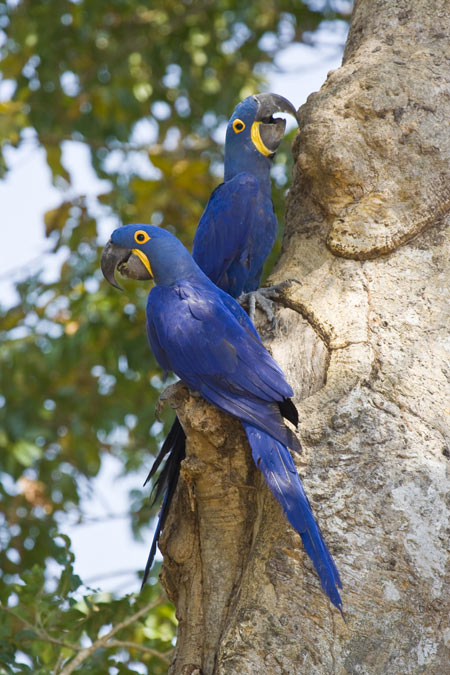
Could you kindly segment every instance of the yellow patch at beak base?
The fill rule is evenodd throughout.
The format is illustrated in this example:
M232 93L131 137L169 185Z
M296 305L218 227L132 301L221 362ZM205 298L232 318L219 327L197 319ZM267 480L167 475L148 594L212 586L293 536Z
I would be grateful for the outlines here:
M267 156L273 155L273 151L270 151L264 144L261 138L259 128L261 121L254 121L251 127L251 139L254 145L259 152L264 155Z
M139 249L132 249L132 253L136 255L141 261L145 267L152 278L153 278L153 275L151 267L148 259L146 255Z

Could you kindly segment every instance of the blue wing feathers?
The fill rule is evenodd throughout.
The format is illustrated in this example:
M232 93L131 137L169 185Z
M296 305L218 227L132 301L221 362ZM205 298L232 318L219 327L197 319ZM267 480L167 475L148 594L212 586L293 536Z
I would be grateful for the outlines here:
M244 267L247 256L247 243L252 221L252 213L255 209L259 185L257 178L247 173L240 173L225 183L218 186L212 194L199 223L194 239L192 255L205 274L215 283L223 288L233 284L225 278L232 264L238 262L238 266ZM245 269L241 272L247 277L249 269Z
M291 397L293 393L281 370L257 338L249 340L249 332L221 301L221 297L207 288L201 293L189 283L184 283L183 288L184 293L183 302L180 302L179 288L155 287L149 295L147 318L149 340L158 361L170 362L174 371L183 379L178 371L182 371L191 380L195 377L198 385L204 381L204 376L209 374L214 375L229 376L230 383L241 385L244 390L248 390L248 379L254 383L258 382L258 386L271 400L280 400L284 397ZM234 370L227 370L222 361L223 357L232 353L227 345L232 344L237 350L240 365ZM241 375L245 368L245 377ZM192 387L199 391L199 386Z
M234 297L238 297L243 292L254 290L258 287L265 260L273 246L276 234L277 224L271 201L255 176L249 173L241 172L222 184L213 192L201 219L195 235L192 255L199 266L214 283Z
M192 389L201 393L207 400L233 415L244 418L294 449L298 449L298 441L289 429L283 424L278 407L269 405L292 396L293 392L280 369L257 339L249 339L249 332L221 301L221 296L214 287L198 289L187 282L181 284L184 293L180 294L180 287L155 287L150 294L147 314L149 326L148 335L157 360L164 344L161 365L170 363L173 371Z
M327 548L313 514L294 463L288 449L278 441L248 424L244 423L244 427L251 447L254 461L261 471L272 493L281 505L286 516L294 529L300 534L305 550L313 563L321 582L322 588L336 607L342 612L342 602L338 590L342 585L337 568Z
M250 399L248 397L233 395L232 393L226 394L223 390L213 389L211 386L203 385L199 391L206 400L226 412L234 416L259 428L293 449L294 450L300 451L300 445L298 440L293 433L283 422L277 405Z

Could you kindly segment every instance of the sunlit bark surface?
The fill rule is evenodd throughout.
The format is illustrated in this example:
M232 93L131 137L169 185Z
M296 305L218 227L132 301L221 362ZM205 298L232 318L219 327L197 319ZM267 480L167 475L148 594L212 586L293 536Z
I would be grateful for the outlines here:
M295 170L287 207L285 244L273 280L298 279L285 294L275 335L259 324L266 343L294 386L301 416L300 435L305 452L295 459L313 508L342 576L346 625L321 591L319 581L296 533L291 529L254 466L240 425L180 388L172 397L188 436L188 452L175 502L162 542L165 557L162 579L177 608L181 628L172 675L297 674L443 674L450 672L449 482L450 350L449 324L450 92L450 14L447 0L361 0L356 3L343 63L301 110L300 131L294 146Z

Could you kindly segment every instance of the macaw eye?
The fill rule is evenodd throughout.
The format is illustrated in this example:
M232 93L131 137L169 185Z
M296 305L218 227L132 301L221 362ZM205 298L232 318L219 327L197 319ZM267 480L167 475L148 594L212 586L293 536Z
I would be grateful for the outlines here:
M140 244L146 243L150 238L148 234L142 230L138 230L140 231L135 232L134 237L136 242Z
M235 132L235 133L239 133L243 131L245 128L245 124L242 120L238 119L234 120L232 127Z

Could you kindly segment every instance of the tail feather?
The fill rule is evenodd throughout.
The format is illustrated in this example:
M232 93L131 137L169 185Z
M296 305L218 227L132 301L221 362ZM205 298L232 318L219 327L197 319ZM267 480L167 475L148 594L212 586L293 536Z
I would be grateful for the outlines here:
M179 421L176 415L171 428L158 454L144 483L144 487L154 475L156 472L165 456L172 451L174 446L178 445L181 439L185 437L183 429Z
M152 477L166 454L168 456L161 472L153 488L156 492L153 502L154 503L165 490L157 525L144 572L142 583L142 587L147 579L151 568L153 564L159 539L169 512L172 500L178 481L181 463L185 456L185 435L177 416L169 433L152 467L148 477L145 483Z
M252 450L252 455L256 464L261 471L274 496L280 503L286 516L293 527L300 534L305 550L313 563L319 577L323 589L335 607L342 613L342 602L338 590L342 585L337 568L327 548L313 514L294 463L288 449L284 445L267 434L248 424L243 424Z
M299 420L298 412L292 399L284 397L282 402L278 402L279 409L282 416L287 419L297 428Z

